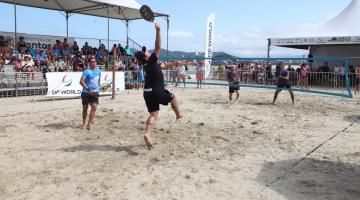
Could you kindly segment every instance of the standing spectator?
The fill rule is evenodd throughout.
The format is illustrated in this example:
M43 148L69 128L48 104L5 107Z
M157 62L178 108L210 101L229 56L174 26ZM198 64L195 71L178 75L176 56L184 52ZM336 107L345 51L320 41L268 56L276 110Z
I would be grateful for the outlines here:
M118 49L116 44L114 44L111 50L110 56L111 54L113 58L113 60L117 60L117 56L118 52L117 54Z
M266 73L265 71L265 80L266 84L272 84L273 80L272 67L270 63L265 69Z
M359 94L360 90L360 63L356 68L355 72L356 74L356 86L355 95L356 93Z
M197 88L201 88L203 80L204 80L204 65L205 63L203 62L199 62L196 67L196 76L197 84Z
M17 43L17 49L20 54L24 54L27 47L26 48L26 43L23 36L21 36L20 35L19 40Z
M323 66L322 70L324 74L323 76L324 78L325 86L328 86L330 78L330 68L328 64L328 62L325 62Z
M87 61L91 54L91 48L88 44L88 42L85 42L84 46L82 48L82 52L84 56L85 54L85 60Z
M186 72L186 68L185 65L181 64L181 66L177 68L178 70L178 80L176 80L180 83L182 81L185 89L186 86L186 81L185 83L187 74Z
M46 53L48 57L49 61L49 62L53 62L54 63L55 62L53 52L51 44L50 46L49 44L46 50Z
M334 69L334 79L335 87L338 87L339 86L340 78L339 74L340 72L340 65L336 65Z
M340 84L339 82L340 86L340 87L344 87L345 86L344 82L345 84L345 68L343 64L342 65L341 63L339 72L340 78Z
M56 43L53 47L53 51L54 59L57 60L60 56L61 58L61 53L63 49L63 47L60 41L61 40L56 40Z
M305 86L306 91L308 88L308 71L307 66L304 62L301 66L300 73L300 85L302 90Z

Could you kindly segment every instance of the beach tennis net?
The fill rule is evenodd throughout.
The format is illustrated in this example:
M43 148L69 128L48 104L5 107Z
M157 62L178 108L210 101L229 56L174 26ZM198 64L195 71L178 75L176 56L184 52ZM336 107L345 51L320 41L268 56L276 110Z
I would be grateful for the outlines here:
M182 77L185 77L185 85L189 86L194 85L199 86L199 81L202 81L201 86L228 86L232 85L228 81L228 75L232 65L236 65L239 72L239 83L240 87L271 89L277 89L277 81L282 70L288 70L288 78L293 91L352 98L351 89L355 87L356 81L356 76L352 66L349 66L349 58L285 58L240 58L233 61L227 62L213 60L211 69L207 71L204 67L200 66L201 62L197 61L187 66L185 72L178 70L167 70L163 71L165 81L168 85L181 86L184 84ZM306 73L301 71L301 65L306 64Z

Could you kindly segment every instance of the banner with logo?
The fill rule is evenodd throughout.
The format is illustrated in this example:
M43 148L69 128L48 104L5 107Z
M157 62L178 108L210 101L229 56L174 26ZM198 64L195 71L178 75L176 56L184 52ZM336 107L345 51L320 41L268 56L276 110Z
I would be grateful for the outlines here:
M66 37L62 36L58 36L42 35L33 34L17 33L17 41L19 41L19 36L23 36L27 47L35 49L39 49L46 50L49 45L53 46L56 42L56 40L60 40L62 43ZM0 36L4 36L6 42L7 40L9 45L9 46L13 48L14 48L15 44L14 33L12 32L0 32ZM70 37L69 36L68 41L69 46L73 46L74 38Z
M205 56L205 77L208 77L210 73L211 69L212 60L211 59L213 56L213 51L214 33L214 28L215 13L213 13L209 15L207 20L206 37Z
M360 36L352 36L347 37L316 37L296 38L272 38L271 40L271 44L275 46L289 46L308 45L318 45L325 44L323 45L350 44L359 44L360 42Z
M46 73L46 76L48 84L48 90L47 97L76 97L81 95L83 89L79 82L82 74L82 72L53 72L51 73ZM102 72L100 82L100 94L112 94L112 85L113 79L112 72ZM116 72L115 77L116 78L115 85L115 92L118 93L125 90L125 81L124 72Z

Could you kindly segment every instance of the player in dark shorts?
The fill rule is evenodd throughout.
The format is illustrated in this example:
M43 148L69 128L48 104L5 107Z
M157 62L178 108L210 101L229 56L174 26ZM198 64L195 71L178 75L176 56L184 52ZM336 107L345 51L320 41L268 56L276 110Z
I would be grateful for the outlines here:
M83 88L81 95L83 108L83 127L89 130L90 130L91 123L92 123L95 117L95 113L99 102L98 99L99 99L100 85L101 72L99 68L97 68L96 58L90 58L89 61L89 68L85 70L84 71L80 80L80 84ZM91 108L91 109L88 123L86 125L87 111L90 104Z
M140 51L135 53L135 57L137 58L139 65L142 65L145 73L145 80L144 91L143 95L148 111L150 114L146 124L146 133L144 136L145 144L149 150L153 147L151 140L151 131L155 122L157 118L160 104L163 105L167 105L170 103L172 108L176 115L177 120L183 117L183 114L180 112L178 104L176 100L175 95L165 89L164 78L162 73L162 69L166 68L170 68L182 64L179 62L175 62L171 63L163 64L158 63L158 58L160 51L161 45L160 28L160 24L155 24L156 33L155 48L154 52L150 55L144 52Z
M232 65L231 69L232 70L227 73L227 80L230 85L229 86L229 97L230 103L232 100L232 96L236 91L237 96L236 97L236 101L238 101L240 95L238 91L240 90L239 81L240 83L240 73L241 72L237 71L237 67L236 65Z
M285 89L289 91L292 101L293 105L295 103L294 100L294 96L293 91L292 91L290 82L288 78L289 73L288 72L287 70L282 70L278 79L277 89L276 89L273 101L272 105L273 103L274 105L276 100L278 96L278 94L283 90L281 89Z

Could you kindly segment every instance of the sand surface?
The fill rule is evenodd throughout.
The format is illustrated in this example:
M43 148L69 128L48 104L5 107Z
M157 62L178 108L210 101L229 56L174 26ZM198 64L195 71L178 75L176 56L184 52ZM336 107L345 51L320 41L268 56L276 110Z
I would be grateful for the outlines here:
M155 125L153 142L156 149L149 151L144 147L143 136L148 114L140 90L125 92L112 101L109 97L102 97L97 113L97 117L91 131L83 130L81 126L81 99L48 101L41 97L32 97L0 99L0 200L31 199L35 200L94 199L134 200L143 199L180 200L220 199L299 200L356 200L360 199L360 98L351 99L296 93L296 104L292 106L287 92L280 93L278 104L270 105L274 91L247 89L242 90L240 102L229 104L227 98L227 88L189 89L170 89L176 94L181 108L186 114L186 118L177 122L174 115L169 107L161 107L159 118Z

